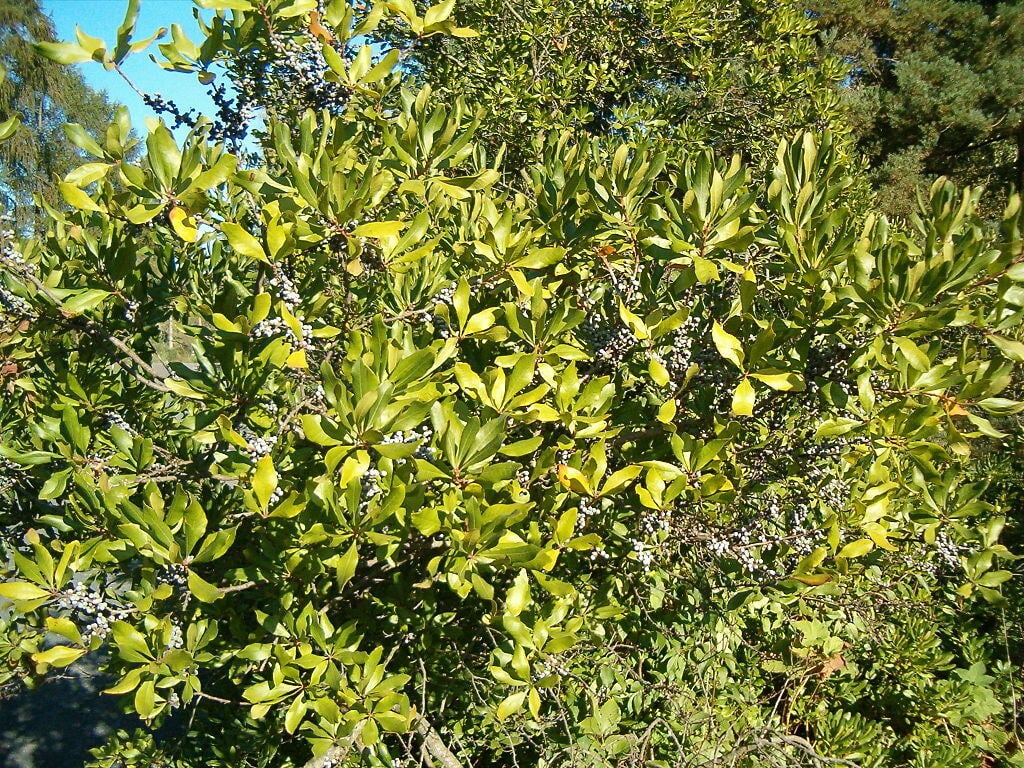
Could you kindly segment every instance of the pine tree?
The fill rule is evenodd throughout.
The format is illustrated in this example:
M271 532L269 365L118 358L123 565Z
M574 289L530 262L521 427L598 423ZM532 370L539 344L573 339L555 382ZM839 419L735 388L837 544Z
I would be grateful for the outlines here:
M925 181L943 174L960 183L981 184L1004 193L1011 187L1024 188L1024 3L968 0L816 0L809 4L823 29L823 50L846 59L851 66L847 103L855 131L874 168L882 206L902 215L916 208L916 191Z
M78 73L46 59L32 49L34 42L51 42L56 39L53 23L43 12L37 0L0 0L0 60L7 71L7 77L0 85L0 120L19 114L23 124L12 139L0 146L0 185L6 208L13 210L20 226L30 225L39 215L33 203L33 195L41 195L49 201L53 200L53 177L64 173L81 163L81 152L63 139L63 125L68 122L80 123L93 133L101 132L111 119L112 107L106 96L89 87Z

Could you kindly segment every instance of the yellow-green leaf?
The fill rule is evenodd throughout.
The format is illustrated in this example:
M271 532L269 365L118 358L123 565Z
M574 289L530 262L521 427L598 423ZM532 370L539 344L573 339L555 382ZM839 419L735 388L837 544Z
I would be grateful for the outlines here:
M353 235L360 237L378 239L397 236L407 224L401 221L382 221L380 222L368 222L355 227Z
M182 208L178 206L173 206L169 213L169 220L174 231L182 240L189 243L193 243L197 239L198 231L193 218Z
M713 325L712 330L712 338L715 345L720 354L742 370L744 357L744 353L741 342L734 336L729 333L716 321Z
M67 182L59 182L58 189L61 195L68 204L77 209L91 211L102 212L103 210L88 194L79 188L72 184Z
M509 590L506 597L505 612L510 615L514 616L518 616L530 602L531 596L529 583L529 579L525 570L520 572L516 578L513 586Z
M261 261L267 262L268 258L259 240L238 224L231 222L226 222L221 225L221 229L233 250L240 255Z
M252 487L260 507L266 509L270 498L277 488L279 479L272 458L268 455L260 458L257 463L253 477Z
M33 584L26 582L7 582L0 584L0 596L9 600L25 601L43 598L48 596L50 593Z
M856 540L845 545L836 557L840 558L853 559L865 555L874 549L875 545L873 541L869 538L865 538Z
M496 713L497 719L501 721L505 720L522 709L528 691L519 691L508 696L498 705Z
M59 645L42 652L32 654L32 659L38 663L44 663L56 667L63 667L67 666L75 661L86 653L88 649L82 648L72 648L67 646Z
M663 387L668 385L670 381L670 376L668 371L664 364L655 357L650 357L648 365L648 371L653 381L659 386Z
M204 580L191 570L188 575L188 586L191 593L200 601L206 603L212 603L224 595L216 586Z
M753 386L748 379L742 379L734 392L731 411L734 415L747 416L752 416L756 397L756 393Z

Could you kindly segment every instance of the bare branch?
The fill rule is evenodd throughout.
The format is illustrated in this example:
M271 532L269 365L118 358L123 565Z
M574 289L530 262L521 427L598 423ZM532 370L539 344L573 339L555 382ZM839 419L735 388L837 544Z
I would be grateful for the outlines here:
M417 731L423 739L426 751L439 762L442 768L464 768L463 763L454 755L434 728L424 717L420 715L415 722Z

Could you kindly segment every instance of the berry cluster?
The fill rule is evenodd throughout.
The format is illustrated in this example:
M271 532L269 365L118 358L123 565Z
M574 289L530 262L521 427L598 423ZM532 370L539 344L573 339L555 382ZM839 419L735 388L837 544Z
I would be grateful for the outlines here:
M762 497L748 497L745 504L750 520L732 531L721 527L704 540L705 551L714 559L726 559L738 563L743 571L761 580L778 579L801 557L813 550L818 534L806 525L811 508L805 499L794 497L783 500L774 494L769 493Z
M19 476L20 466L9 460L4 457L0 457L0 493L7 491L14 487L20 478Z
M215 84L207 91L217 108L211 131L211 138L215 141L222 141L231 145L237 149L246 137L249 127L256 113L256 108L251 99L251 95L238 86L234 98L229 98L226 86L222 84Z
M698 334L698 330L701 323L699 316L692 314L671 334L671 347L664 360L665 367L673 374L677 375L685 373L693 361L693 343Z
M15 232L13 228L13 219L11 213L0 214L0 267L6 267L18 273L33 272L37 269L34 264L28 263L18 249L15 239ZM0 283L0 314L8 314L18 317L26 317L31 315L31 306L26 300L16 295Z
M671 528L671 514L669 510L655 510L645 509L641 514L640 525L640 529L643 534L648 537L652 537L659 533L668 533Z
M267 66L251 65L239 80L238 87L241 93L247 81L264 95L267 103L291 107L300 114L307 109L318 111L327 110L335 114L342 112L350 98L350 90L326 78L331 69L326 60L321 42L310 33L284 40L276 36L272 37L273 52L272 63ZM347 53L341 52L348 59Z
M582 498L578 506L577 522L576 526L578 530L582 531L586 529L588 525L601 511L599 507L593 503L592 499Z
M450 305L454 297L454 293L456 288L455 284L451 283L440 291L426 303L434 310L440 305ZM435 312L430 312L425 319L430 323L441 338L446 339L450 337L450 330L447 323L443 317Z
M133 324L137 319L137 315L140 305L138 301L132 300L128 300L125 304L125 309L123 313L123 316L126 321Z
M31 314L31 307L25 300L17 296L0 284L0 309L3 313L13 315L19 317L24 317Z
M234 429L248 444L248 454L250 458L254 463L264 456L269 455L278 441L277 436L273 435L259 436L250 428L245 424L240 424Z
M384 492L380 484L387 476L389 472L371 466L364 473L360 480L361 486L361 495L360 510L364 512L367 510L372 499Z
M210 127L210 137L213 141L229 143L237 150L246 136L256 110L249 94L240 87L234 98L228 97L226 85L216 84L206 91L216 107L216 115ZM176 129L183 126L193 130L199 122L200 114L194 109L182 110L175 102L158 93L147 93L142 95L144 103L158 115L165 115L173 119L172 128Z
M166 98L158 92L146 93L142 96L144 104L158 114L171 116L174 120L172 128L176 129L183 126L190 128L194 127L198 118L194 109L183 111L178 107L176 103Z
M301 296L292 280L283 272L278 269L268 281L275 294L290 311L294 312L295 307L301 300Z
M417 430L399 431L384 437L380 443L385 444L404 444L419 443L413 457L428 460L434 458L436 451L430 443L434 433L430 426L424 425Z
M613 289L622 299L627 300L631 298L640 291L640 282L637 276L632 274L624 275L611 270L609 274L611 285Z
M538 662L536 668L532 674L532 679L534 683L548 677L555 676L561 678L570 675L568 668L561 663L557 657L549 655Z
M581 329L581 335L591 350L596 368L613 370L626 361L636 348L637 340L628 327L620 324L613 324L597 313L588 316Z
M843 342L835 343L833 339L825 337L816 337L811 343L808 353L805 374L808 394L813 395L818 393L822 387L829 383L834 383L848 396L854 395L857 390L856 383L849 378L849 361L863 340L859 340L854 345Z
M82 582L78 582L69 589L61 593L57 602L59 607L69 612L76 624L82 625L80 631L84 642L88 643L93 637L103 638L108 634L113 621L123 620L130 616L133 610L104 595L102 590L95 585L91 587Z
M311 325L307 323L300 323L301 335L296 334L284 319L279 317L264 319L253 328L252 335L257 338L272 338L282 335L288 335L292 349L305 350L312 348L312 336L313 330Z
M957 571L962 567L961 558L971 552L971 547L954 542L945 530L942 530L937 533L935 541L935 549L942 569L951 572Z
M108 411L103 414L107 422L111 426L116 426L131 434L135 434L135 430L131 426L120 413L113 411Z
M166 584L176 589L186 587L188 575L188 570L184 565L176 563L168 563L160 568L156 575L156 582L158 586Z
M657 547L640 539L631 539L630 543L636 558L645 572L650 570L654 562L657 551Z

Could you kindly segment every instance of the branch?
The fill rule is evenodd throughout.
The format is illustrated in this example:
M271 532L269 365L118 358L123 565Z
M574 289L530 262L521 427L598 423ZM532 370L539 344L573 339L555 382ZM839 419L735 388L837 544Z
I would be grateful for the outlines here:
M81 314L78 318L82 324L85 331L95 336L100 336L142 369L151 379L130 368L122 359L118 361L127 371L142 383L156 391L165 392L171 391L161 381L164 377L142 358L122 340L107 332L104 327ZM20 270L20 276L29 282L60 309L62 302L53 291L28 270Z
M424 741L424 747L429 754L438 761L443 768L463 768L463 764L451 751L434 728L423 716L419 716L415 723L416 729Z
M464 768L463 764L449 748L431 724L422 716L418 716L414 722L415 729L422 738L424 750L440 764L441 768ZM305 763L301 768L336 768L356 747L355 743L356 735L354 732L345 742L334 746L321 756L313 758Z

